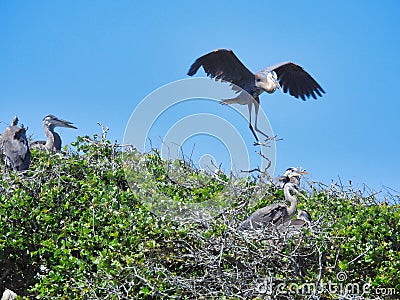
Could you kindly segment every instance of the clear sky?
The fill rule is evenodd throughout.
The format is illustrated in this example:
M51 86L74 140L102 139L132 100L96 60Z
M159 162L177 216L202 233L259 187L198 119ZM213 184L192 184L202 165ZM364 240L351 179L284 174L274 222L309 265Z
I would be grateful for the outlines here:
M398 73L400 69L400 1L358 1L121 1L0 1L0 128L2 132L16 113L33 139L44 139L40 120L49 113L73 122L79 130L59 129L65 144L74 141L78 135L92 135L99 132L98 121L110 128L109 139L122 142L128 121L136 106L152 92L162 86L185 78L189 67L196 58L216 48L231 48L250 70L254 71L282 61L293 61L304 67L320 83L327 93L318 100L301 101L279 91L272 95L261 94L261 105L274 131L282 140L276 144L276 175L282 174L288 166L301 166L311 172L309 178L327 183L340 178L345 183L350 180L360 187L364 184L376 190L386 186L400 190L399 171L400 134L398 121L400 105L396 90L400 83ZM222 109L232 111L213 102L198 102L167 115L161 126L167 127L185 117L184 111L219 114ZM234 121L250 152L256 150L244 119ZM220 150L203 136L196 142L198 149L206 153ZM196 76L205 76L202 71Z

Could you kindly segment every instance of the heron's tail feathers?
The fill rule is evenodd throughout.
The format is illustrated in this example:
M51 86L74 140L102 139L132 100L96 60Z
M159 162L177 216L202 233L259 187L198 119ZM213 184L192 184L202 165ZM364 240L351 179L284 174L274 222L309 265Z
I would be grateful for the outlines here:
M241 92L237 97L228 99L224 99L219 102L224 105L238 103L236 104L246 105L250 102L254 101L253 100L253 98L246 92Z
M237 103L236 99L237 97L236 98L224 99L223 98L220 102L220 104L225 105L234 104L232 103Z

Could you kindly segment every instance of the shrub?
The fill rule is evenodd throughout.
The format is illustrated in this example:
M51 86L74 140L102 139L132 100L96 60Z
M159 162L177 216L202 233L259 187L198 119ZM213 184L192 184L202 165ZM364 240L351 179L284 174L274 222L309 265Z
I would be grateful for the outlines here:
M3 169L3 178L0 183L0 260L1 264L0 289L10 288L25 298L112 299L175 298L211 298L230 299L245 298L302 299L313 294L321 299L333 299L361 295L366 298L379 296L383 290L400 293L400 270L399 205L394 195L389 203L337 185L319 187L314 183L310 184L307 201L300 201L300 207L309 210L314 220L313 225L292 238L273 230L256 233L241 233L235 230L242 220L256 209L282 199L282 192L262 177L258 179L244 179L203 173L184 160L169 161L162 159L156 149L148 153L140 153L130 148L122 154L121 145L110 143L103 132L102 136L80 137L73 143L76 153L67 147L62 153L50 153L32 150L32 166L26 174L8 173ZM333 291L325 282L338 286L347 284L370 285L367 291L348 291L338 288ZM164 214L164 200L181 215L180 223ZM202 204L205 200L216 208L211 216ZM186 209L195 203L198 211Z

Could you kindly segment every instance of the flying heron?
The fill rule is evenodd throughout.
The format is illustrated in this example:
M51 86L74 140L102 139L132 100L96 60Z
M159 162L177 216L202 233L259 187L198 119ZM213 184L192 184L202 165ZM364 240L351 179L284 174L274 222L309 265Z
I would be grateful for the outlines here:
M36 141L31 143L31 149L39 149L51 151L60 151L61 149L62 142L59 134L53 130L57 127L63 127L77 129L77 127L73 126L71 122L64 120L58 118L53 115L47 115L43 120L42 125L43 123L43 127L47 140L45 141Z
M2 153L5 158L5 162L7 167L16 171L20 171L27 170L30 165L31 156L28 143L26 136L26 128L17 126L18 122L18 118L14 117L13 121L12 121L10 126L6 128L2 135L1 145Z
M241 94L234 98L222 100L221 104L230 104L237 103L243 105L248 105L249 117L249 127L257 142L254 144L260 144L255 130L269 139L268 135L257 128L257 122L259 107L259 95L265 91L270 94L275 92L277 88L295 97L304 100L308 99L310 96L317 100L317 96L322 97L322 93L325 93L321 86L300 66L292 62L283 62L263 69L254 74L239 60L232 50L226 49L217 49L198 58L191 66L187 74L192 77L198 70L202 66L207 76L225 82L230 82L234 91ZM251 117L253 103L255 110L255 120L253 129Z
M299 170L295 168L289 168L292 169L288 172L286 172L288 179L284 186L284 196L286 201L290 203L290 207L282 203L275 203L268 206L260 209L254 212L251 216L241 223L238 230L260 229L268 226L272 224L277 225L282 224L290 220L296 212L297 208L297 198L289 192L291 190L297 193L299 192L295 189L299 186L290 179L296 177L300 178L304 174L307 172Z

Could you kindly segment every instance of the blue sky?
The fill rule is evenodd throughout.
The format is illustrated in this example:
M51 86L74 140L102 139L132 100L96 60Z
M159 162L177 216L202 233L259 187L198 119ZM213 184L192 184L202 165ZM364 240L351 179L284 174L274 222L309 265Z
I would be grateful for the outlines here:
M282 61L293 61L304 67L320 83L327 93L318 100L300 101L280 92L271 95L261 94L261 103L275 134L284 139L276 144L276 175L282 174L288 166L301 166L311 172L309 178L327 183L340 177L343 182L350 180L360 187L364 184L378 191L384 185L400 191L399 168L400 135L398 121L400 106L396 90L399 85L400 21L398 17L400 6L399 1L258 1L184 1L180 2L128 1L0 1L0 8L0 127L2 132L16 113L34 139L43 139L41 119L50 113L75 123L79 130L60 129L65 144L74 141L78 135L92 135L99 132L97 121L109 126L109 139L122 141L127 123L136 106L152 92L162 86L187 77L186 73L194 59L216 48L231 48L250 70L254 71ZM172 117L183 118L185 109L193 113L220 113L223 107L211 102L202 102L180 110L159 126L170 127ZM234 120L250 151L258 150L252 144L253 140L244 120ZM211 152L217 149L205 136L196 141L199 151Z

